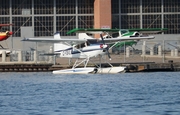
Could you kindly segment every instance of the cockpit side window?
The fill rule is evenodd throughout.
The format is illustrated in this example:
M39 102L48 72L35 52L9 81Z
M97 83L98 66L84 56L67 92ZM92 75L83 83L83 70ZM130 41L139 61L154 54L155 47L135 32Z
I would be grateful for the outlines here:
M82 48L90 45L90 44L87 40L87 42L80 44L76 45L75 47L79 49L80 48Z
M112 36L114 38L119 37L119 33L113 33Z

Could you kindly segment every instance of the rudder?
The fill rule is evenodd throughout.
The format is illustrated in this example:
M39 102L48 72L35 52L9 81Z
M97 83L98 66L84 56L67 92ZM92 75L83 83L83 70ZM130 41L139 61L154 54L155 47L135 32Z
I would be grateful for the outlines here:
M62 42L60 43L54 43L54 52L56 52L68 49L69 48L71 47L67 45ZM60 34L59 32L58 32L54 34L54 39L61 39Z

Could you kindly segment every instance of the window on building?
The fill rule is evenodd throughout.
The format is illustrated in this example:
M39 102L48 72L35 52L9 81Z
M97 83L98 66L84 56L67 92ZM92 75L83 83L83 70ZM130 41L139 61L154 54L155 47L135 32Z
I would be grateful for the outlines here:
M56 14L75 14L76 12L76 0L56 0Z
M0 15L9 15L10 11L9 13L9 9L10 5L8 0L2 2L1 0L0 9Z
M119 0L111 0L112 12L112 14L117 14L118 13L119 15Z
M120 27L119 22L120 24L119 16L120 15L112 15L112 28L120 28L119 25Z
M9 24L10 22L10 18L8 17L0 17L0 24ZM10 26L3 26L0 30L0 31L4 31L4 32L8 30L9 31L10 30Z
M145 13L157 12L161 12L161 0L143 0L142 3L142 12Z
M10 18L8 17L0 17L0 24L6 24L10 23Z
M140 11L140 1L134 0L121 0L121 4L120 2L121 8L121 13L139 13Z
M27 12L28 10L30 14L32 11L31 12L32 4L31 0L12 0L12 15L23 15L23 13L25 10L25 8Z
M180 1L178 0L164 0L164 12L180 12Z
M34 18L34 36L52 36L54 34L53 31L53 17L51 16L44 16L40 17L36 16Z
M92 16L79 16L78 19L78 28L93 28L93 24L94 20L93 22L94 17Z
M52 8L54 8L54 4L53 0L34 0L34 14L53 14L54 13L54 9Z
M180 14L167 14L165 15L164 16L164 27L167 28L168 28L168 29L167 33L170 34L179 34L180 32Z
M161 21L162 23L161 19L161 15L143 15L142 21L143 19L143 25L142 23L144 29L145 28L161 28L162 26L160 25L162 25Z
M121 18L121 29L137 28L140 28L140 16L138 15L122 15Z
M12 27L13 31L12 29L13 33L13 36L16 37L20 37L21 36L21 32L20 27L23 26L32 26L32 18L30 17L14 17L13 16L12 21L14 25Z
M78 2L78 13L81 14L90 14L94 13L94 4L93 0L78 0L77 4Z
M56 19L57 20L56 23L56 30L60 32L61 36L67 36L67 34L66 33L70 30L76 28L76 17L74 16L57 16ZM74 33L73 35L75 35Z

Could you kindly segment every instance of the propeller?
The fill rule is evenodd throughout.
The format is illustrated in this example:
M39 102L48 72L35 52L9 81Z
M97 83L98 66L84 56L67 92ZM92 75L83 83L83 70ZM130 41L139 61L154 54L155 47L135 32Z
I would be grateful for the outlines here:
M9 36L13 34L14 33L10 31L6 31L6 35Z
M106 45L103 37L101 33L100 36L102 40L103 46L102 48L105 49L109 58L110 61L111 59L111 57L109 51L109 47Z
M7 31L5 32L8 37L9 35L9 31Z

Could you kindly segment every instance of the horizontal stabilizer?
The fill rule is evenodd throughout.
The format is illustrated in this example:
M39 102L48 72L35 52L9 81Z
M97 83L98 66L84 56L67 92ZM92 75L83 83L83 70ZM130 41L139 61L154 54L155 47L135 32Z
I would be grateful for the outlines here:
M41 53L40 56L53 56L58 55L60 54L54 53Z

